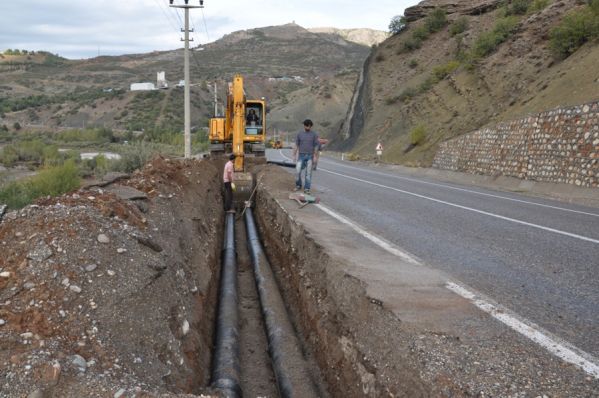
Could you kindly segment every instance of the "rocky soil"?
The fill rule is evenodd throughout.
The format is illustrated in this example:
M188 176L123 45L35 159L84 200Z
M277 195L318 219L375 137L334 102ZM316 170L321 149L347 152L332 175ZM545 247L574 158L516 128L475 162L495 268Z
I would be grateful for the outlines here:
M202 387L208 384L210 357L222 228L222 211L217 169L207 161L175 161L157 157L142 170L119 182L102 187L91 187L57 198L42 200L21 210L5 213L0 226L0 397L136 397L181 396L205 393Z

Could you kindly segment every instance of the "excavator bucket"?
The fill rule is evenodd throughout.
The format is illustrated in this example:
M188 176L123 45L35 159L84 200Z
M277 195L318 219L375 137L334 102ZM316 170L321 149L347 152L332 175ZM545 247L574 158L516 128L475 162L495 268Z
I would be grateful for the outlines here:
M236 172L234 184L235 184L235 190L233 193L233 200L236 208L240 208L243 207L245 202L249 200L251 195L254 188L254 179L252 173L248 172Z

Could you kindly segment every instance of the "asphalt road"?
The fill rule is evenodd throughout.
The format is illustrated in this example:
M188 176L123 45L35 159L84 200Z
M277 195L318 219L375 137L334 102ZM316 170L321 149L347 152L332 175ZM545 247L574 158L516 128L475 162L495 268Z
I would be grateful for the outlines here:
M313 190L325 205L421 259L425 263L444 272L453 278L475 289L524 318L589 354L599 358L599 209L571 205L555 201L425 179L322 157L318 170L313 173ZM291 151L268 151L269 159L281 159L285 155L291 158ZM294 186L290 178L290 189Z

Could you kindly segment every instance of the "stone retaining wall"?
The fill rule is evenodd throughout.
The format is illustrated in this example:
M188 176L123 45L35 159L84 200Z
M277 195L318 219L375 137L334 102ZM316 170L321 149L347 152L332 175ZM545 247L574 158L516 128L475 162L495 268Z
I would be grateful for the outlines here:
M440 145L432 166L441 169L487 175L502 175L537 181L572 184L585 187L599 187L599 100L588 104L565 108L559 108L476 131L445 142Z

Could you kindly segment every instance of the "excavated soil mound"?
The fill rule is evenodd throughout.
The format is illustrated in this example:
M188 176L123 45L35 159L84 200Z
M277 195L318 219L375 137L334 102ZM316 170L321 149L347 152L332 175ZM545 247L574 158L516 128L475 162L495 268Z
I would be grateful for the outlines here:
M145 168L126 179L104 187L81 190L58 198L48 199L5 215L0 227L0 397L111 397L172 396L176 394L202 393L201 388L208 384L223 216L218 170L209 161L177 161L156 157Z

